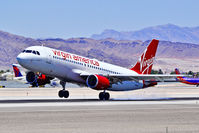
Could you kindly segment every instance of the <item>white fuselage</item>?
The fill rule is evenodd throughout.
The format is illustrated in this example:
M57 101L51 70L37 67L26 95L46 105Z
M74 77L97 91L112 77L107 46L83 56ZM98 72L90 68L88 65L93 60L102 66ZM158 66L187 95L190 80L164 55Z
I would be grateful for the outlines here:
M126 68L99 61L96 59L89 59L89 58L70 53L50 48L42 46L31 46L33 47L29 47L25 50L29 50L29 52L24 52L20 53L17 57L19 64L25 68L34 72L40 72L44 74L49 76L58 78L63 81L86 85L86 83L85 79L80 76L81 73L94 74L101 74L105 75L114 74L120 75L118 74L125 74L138 75L138 73ZM143 82L127 81L123 81L112 85L108 90L116 91L120 91L133 90L143 88ZM38 55L36 51L40 53Z

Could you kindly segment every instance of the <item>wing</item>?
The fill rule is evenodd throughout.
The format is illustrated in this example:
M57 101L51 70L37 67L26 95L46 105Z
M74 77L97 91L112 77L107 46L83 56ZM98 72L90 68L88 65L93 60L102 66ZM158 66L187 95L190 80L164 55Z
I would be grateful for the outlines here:
M178 77L180 75L166 75L158 74L160 75L156 74L150 74L134 75L123 75L119 74L121 75L110 75L108 76L112 78L119 79L121 81L135 81L144 80L149 81L151 80L156 82L160 82L171 81L171 79L174 79Z
M73 71L73 72L78 73L80 76L85 78L89 76L90 75L95 74L106 77L112 81L113 83L117 82L128 81L132 81L147 80L151 80L159 82L163 82L171 79L174 79L180 76L186 76L184 75L166 75L158 74L160 75L156 74L142 74L138 75L118 74L106 74L90 73L80 70L76 70L78 69L74 70Z

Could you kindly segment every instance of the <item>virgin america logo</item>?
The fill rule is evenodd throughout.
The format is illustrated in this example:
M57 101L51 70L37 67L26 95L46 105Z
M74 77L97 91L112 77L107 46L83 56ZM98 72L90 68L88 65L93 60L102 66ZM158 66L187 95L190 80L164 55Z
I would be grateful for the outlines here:
M151 65L153 63L154 57L151 58L143 62L142 67L147 67Z

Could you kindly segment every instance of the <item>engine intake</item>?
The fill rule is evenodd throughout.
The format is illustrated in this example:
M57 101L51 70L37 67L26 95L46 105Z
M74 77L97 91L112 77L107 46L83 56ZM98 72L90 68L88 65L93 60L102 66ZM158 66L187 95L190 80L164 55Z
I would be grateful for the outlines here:
M28 72L26 75L26 79L28 83L32 83L36 82L37 78L37 77L34 72Z
M110 85L110 84L109 80L105 77L98 75L89 75L86 81L87 86L93 89L98 90L103 90L107 89Z

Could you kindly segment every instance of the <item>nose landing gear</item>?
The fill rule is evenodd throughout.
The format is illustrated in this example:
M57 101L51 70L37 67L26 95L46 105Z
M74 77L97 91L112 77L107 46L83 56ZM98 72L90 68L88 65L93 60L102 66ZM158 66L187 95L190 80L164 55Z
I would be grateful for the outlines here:
M69 91L65 90L60 90L58 93L59 97L61 98L65 97L63 98L68 98L69 96Z
M65 89L66 82L62 81L60 81L60 83L62 86L63 90L61 90L58 92L58 96L61 98L64 98L62 97L67 98L69 97L69 92L70 91L66 90Z

